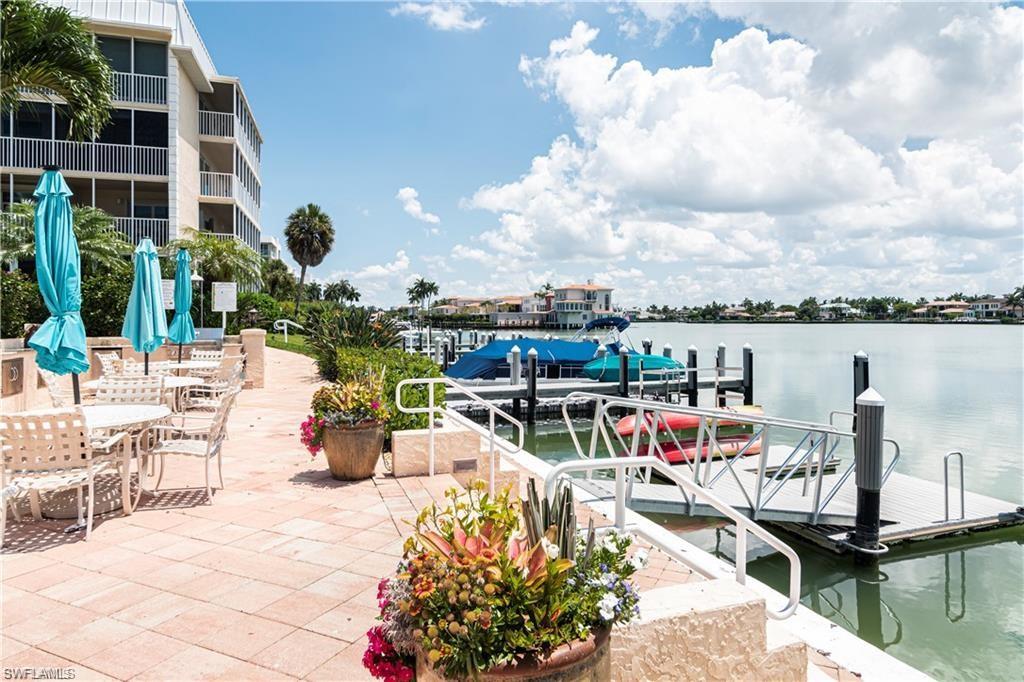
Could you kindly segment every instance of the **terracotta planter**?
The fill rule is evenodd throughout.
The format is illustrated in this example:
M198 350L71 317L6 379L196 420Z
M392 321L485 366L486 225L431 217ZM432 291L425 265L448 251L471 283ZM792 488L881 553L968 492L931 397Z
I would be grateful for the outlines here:
M373 476L383 446L384 432L382 426L376 422L370 422L347 428L325 427L323 434L323 448L332 477L341 480L362 480Z
M509 682L513 681L548 682L605 682L611 679L611 662L608 627L593 631L589 639L563 644L544 659L527 658L480 673L475 679L485 682ZM416 682L438 682L445 679L440 671L434 670L422 655L418 655L416 663Z

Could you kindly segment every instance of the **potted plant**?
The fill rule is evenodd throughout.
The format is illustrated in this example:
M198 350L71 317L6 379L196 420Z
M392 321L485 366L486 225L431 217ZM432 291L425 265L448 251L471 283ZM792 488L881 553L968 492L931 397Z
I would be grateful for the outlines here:
M454 488L446 493L449 502L444 509L433 504L420 512L396 573L381 581L378 591L381 624L370 630L363 664L376 677L390 681L455 679L496 680L605 680L610 678L609 636L612 624L629 621L637 614L639 595L628 578L646 563L646 551L641 549L630 555L631 536L613 531L598 538L591 523L586 532L578 532L570 487L563 487L553 502L538 498L531 481L527 500L512 499L508 489L490 497L481 482L464 493Z
M312 414L300 425L300 439L314 457L322 449L325 454L332 477L342 480L361 480L373 476L383 445L385 424L390 416L383 398L384 372L369 370L363 375L319 389L311 401Z

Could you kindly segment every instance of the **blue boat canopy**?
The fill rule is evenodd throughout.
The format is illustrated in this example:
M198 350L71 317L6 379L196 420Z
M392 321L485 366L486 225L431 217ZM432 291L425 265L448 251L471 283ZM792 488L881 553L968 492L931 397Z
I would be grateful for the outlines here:
M483 347L463 356L447 369L446 376L458 379L494 379L497 367L506 363L506 358L514 345L521 349L523 366L526 365L528 352L532 349L537 349L539 366L552 364L567 365L583 365L591 361L597 354L598 345L588 342L574 342L557 339L548 340L531 338L512 340L495 340ZM609 348L611 354L618 350Z
M630 321L626 318L614 316L593 319L584 325L584 330L587 331L598 328L615 328L620 333L630 326Z

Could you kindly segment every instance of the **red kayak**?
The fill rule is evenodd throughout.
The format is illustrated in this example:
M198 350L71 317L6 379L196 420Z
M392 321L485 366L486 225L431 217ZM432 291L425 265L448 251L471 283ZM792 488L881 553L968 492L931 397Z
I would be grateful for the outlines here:
M675 442L671 441L659 443L664 454L664 460L673 465L686 463L694 461L697 455L697 444L696 439L679 440L681 448L676 446ZM717 439L720 448L713 448L713 459L721 459L722 455L730 457L738 453L749 440L749 435L736 435L734 436L724 436ZM761 443L759 439L747 449L743 456L758 455L761 450ZM707 461L709 445L705 438L701 453L701 461ZM648 454L648 444L641 444L637 455L645 456ZM656 448L653 456L662 456ZM628 456L628 452L622 452L619 456Z
M694 429L698 428L701 417L694 415L666 412L660 415L657 432L664 432L666 421L670 430L675 431ZM632 436L634 432L635 414L621 418L616 424L616 429L619 434L624 437ZM757 404L722 408L721 409L747 415L763 415L763 408ZM653 415L648 411L645 415L646 427L642 429L642 433L649 433L653 422ZM729 420L719 420L719 426L736 426L736 422Z

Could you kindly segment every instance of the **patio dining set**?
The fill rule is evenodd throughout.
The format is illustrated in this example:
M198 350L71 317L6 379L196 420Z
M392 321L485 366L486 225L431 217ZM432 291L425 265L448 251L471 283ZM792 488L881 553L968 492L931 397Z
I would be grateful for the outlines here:
M147 478L156 473L152 494L156 495L163 478L166 459L182 457L204 461L206 502L212 503L211 466L216 459L218 487L223 489L221 454L228 416L243 383L245 356L225 356L223 351L195 349L187 360L141 363L118 357L116 353L96 353L103 371L101 378L81 384L84 395L81 404L75 404L71 390L55 374L39 368L50 394L53 408L0 415L0 442L3 448L0 523L0 542L2 546L8 511L19 522L25 501L36 521L44 517L78 519L67 531L84 529L86 540L91 534L94 516L121 508L126 515L134 512L146 490ZM132 495L132 461L135 465L135 491Z

